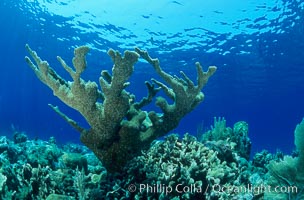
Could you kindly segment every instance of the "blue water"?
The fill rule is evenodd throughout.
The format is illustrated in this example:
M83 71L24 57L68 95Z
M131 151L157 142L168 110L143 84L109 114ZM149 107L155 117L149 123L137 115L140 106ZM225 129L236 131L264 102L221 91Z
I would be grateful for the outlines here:
M132 49L136 46L148 50L151 56L159 58L164 69L173 74L177 74L183 69L192 79L196 78L194 63L199 60L203 66L216 65L219 69L203 90L206 97L204 102L195 110L183 119L178 128L173 131L181 134L188 132L195 134L198 125L202 123L208 128L212 124L214 116L226 118L228 126L232 126L236 121L244 120L249 123L250 137L253 143L253 152L259 151L265 148L271 151L278 149L289 152L294 148L293 139L293 131L304 115L304 2L299 0L287 1L253 0L249 1L231 0L228 5L226 0L156 1L120 1L98 0L85 1L77 0L32 0L22 1L4 0L0 2L1 45L0 56L1 62L0 85L0 134L12 136L12 126L21 131L26 131L29 136L47 139L51 136L55 136L58 142L79 142L79 134L75 131L47 106L48 102L58 106L68 115L85 125L85 122L79 114L67 107L56 98L48 88L39 81L24 60L26 53L24 46L27 42L45 60L65 78L69 78L56 60L58 54L70 64L73 53L73 48L80 45L88 45L91 49L88 59L88 68L83 77L87 80L97 80L102 69L111 69L112 64L105 51L111 48L121 51ZM158 78L150 66L142 61L135 66L136 70L131 78L132 84L128 89L136 94L138 99L147 93L143 82L153 77ZM153 105L149 109L156 109Z

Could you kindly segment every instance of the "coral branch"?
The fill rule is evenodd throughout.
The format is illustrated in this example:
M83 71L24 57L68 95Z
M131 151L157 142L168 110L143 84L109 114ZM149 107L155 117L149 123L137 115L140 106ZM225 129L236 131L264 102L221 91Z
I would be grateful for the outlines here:
M153 66L156 71L159 75L171 88L168 87L164 84L158 81L154 80L153 81L162 88L167 96L175 102L171 105L163 98L159 97L155 103L160 107L164 114L162 117L158 117L153 113L151 113L153 120L161 121L162 126L160 128L159 132L166 132L171 130L177 126L179 122L186 114L190 112L204 99L204 95L201 91L204 86L207 82L209 78L213 75L216 70L216 66L210 66L207 72L204 72L200 64L196 63L197 72L198 76L198 84L196 87L194 84L183 71L181 73L184 79L173 77L161 69L159 60L150 57L147 51L140 50L138 47L134 50L144 59ZM155 121L154 124L158 124Z

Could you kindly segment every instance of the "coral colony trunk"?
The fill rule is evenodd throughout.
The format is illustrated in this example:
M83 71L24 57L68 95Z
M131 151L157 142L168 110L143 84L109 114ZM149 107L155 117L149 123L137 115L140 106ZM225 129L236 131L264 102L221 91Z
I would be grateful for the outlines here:
M90 48L83 46L79 47L74 50L74 57L72 61L74 68L69 67L61 57L56 57L65 70L69 73L73 80L72 82L63 79L56 72L47 62L40 59L36 52L26 45L26 48L36 64L34 64L28 56L24 59L33 70L38 78L51 89L56 96L67 105L80 112L90 126L89 130L77 125L79 124L60 111L57 106L50 105L51 108L62 117L71 125L81 133L81 141L95 153L109 171L118 171L122 169L128 160L141 152L141 149L148 147L153 140L164 135L176 127L184 116L195 108L204 99L204 95L201 91L202 89L216 70L216 66L210 66L205 73L200 64L196 62L197 78L197 86L181 71L182 79L176 76L172 76L162 70L158 59L151 58L147 52L136 48L135 51L125 51L123 56L118 52L111 49L107 53L112 59L114 65L112 69L112 75L107 71L102 71L99 80L101 91L98 87L97 83L83 80L80 76L86 68L86 61L85 57ZM152 83L145 82L148 90L148 95L138 102L135 101L135 96L125 90L129 84L128 80L134 70L134 65L138 60L141 57L153 66L158 75L165 81L167 85L152 78ZM162 113L157 113L153 111L147 112L141 109L146 105L150 103L160 89L174 102L170 105L164 97L157 97L156 104L162 111Z

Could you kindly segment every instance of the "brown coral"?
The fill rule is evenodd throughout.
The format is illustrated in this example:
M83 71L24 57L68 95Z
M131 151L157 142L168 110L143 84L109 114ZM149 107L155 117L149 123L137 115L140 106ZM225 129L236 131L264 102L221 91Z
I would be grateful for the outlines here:
M60 77L53 68L51 68L47 62L40 59L36 52L26 45L26 49L34 60L36 65L26 56L26 61L33 70L38 78L51 89L56 96L67 105L80 112L90 126L90 130L81 127L73 120L60 111L58 107L50 105L56 112L81 133L81 141L88 146L110 171L116 171L121 169L129 159L138 153L155 139L166 134L177 126L182 118L191 111L205 98L201 90L217 69L213 66L209 67L207 72L204 72L200 64L196 62L196 67L198 76L196 85L181 71L182 78L173 77L161 69L158 59L152 59L147 52L136 48L135 51L125 51L123 57L119 52L109 49L108 54L112 59L114 65L112 69L112 75L106 71L102 71L99 81L101 92L98 88L98 86L95 82L87 81L81 79L81 73L86 69L86 62L85 57L90 48L84 46L76 48L74 52L73 65L75 70L68 66L62 58L57 57L60 63L73 79L73 82L69 82ZM138 102L134 102L134 96L125 90L129 84L127 81L134 70L134 65L140 56L151 64L159 75L170 87L156 80L151 80L160 87L156 88L153 84L146 82L148 89L148 96ZM175 103L169 104L163 97L158 97L155 104L160 107L163 113L159 114L153 111L148 113L141 108L150 103L161 87L165 93Z

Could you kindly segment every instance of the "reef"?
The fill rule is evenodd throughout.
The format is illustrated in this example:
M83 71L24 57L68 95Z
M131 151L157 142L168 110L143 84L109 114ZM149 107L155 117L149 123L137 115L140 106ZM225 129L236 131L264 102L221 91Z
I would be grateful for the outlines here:
M214 124L211 129L203 133L203 138L186 134L182 137L176 134L167 135L163 140L155 140L147 150L143 150L141 154L129 160L120 172L109 173L101 162L86 146L74 144L59 145L53 136L47 142L38 139L32 140L23 132L15 131L11 140L5 136L0 136L0 198L13 200L26 199L38 200L43 198L48 200L55 199L72 200L76 199L87 200L116 199L124 200L139 199L177 199L186 200L190 199L213 200L241 199L248 200L261 200L282 199L287 200L303 199L303 144L304 120L295 129L295 143L298 151L292 156L283 155L281 151L274 154L264 151L255 154L252 159L247 159L248 149L243 147L251 141L248 137L248 124L244 122L236 122L232 128L226 126L225 118L216 118ZM276 186L281 188L281 192L275 191Z
M58 60L74 81L68 81L62 78L47 62L42 60L27 44L26 47L27 50L36 64L34 64L28 56L24 59L33 70L40 81L47 85L60 100L72 108L80 112L90 126L88 130L82 127L75 121L60 111L58 107L50 104L51 108L62 117L77 130L81 133L80 138L85 145L94 152L96 156L100 159L109 171L119 171L125 166L126 162L135 156L140 154L141 150L149 147L150 143L154 140L166 134L170 131L177 127L180 121L186 114L190 112L204 99L204 95L201 91L210 78L216 70L216 66L210 66L206 72L204 72L200 63L196 63L197 77L197 84L194 84L186 74L181 72L182 78L168 74L161 68L159 60L151 58L147 52L136 48L135 51L125 51L123 56L117 51L109 50L108 54L111 58L114 64L111 75L108 71L102 71L99 80L100 90L95 82L82 80L81 75L85 70L87 65L85 57L89 50L88 47L82 46L75 49L74 53L74 57L72 61L74 68L69 67L61 57L57 57ZM156 72L163 80L166 84L156 80L152 79L153 83L145 82L148 89L148 95L139 101L136 101L135 96L125 90L129 84L128 80L134 70L134 65L140 57L152 65ZM170 104L164 97L156 97L156 105L161 109L162 113L157 113L154 111L145 111L141 109L150 103L161 88L168 98L174 102Z
M25 200L29 199L36 200L45 199L49 200L54 199L59 199L68 200L89 198L89 192L90 188L94 188L94 181L102 179L106 176L106 170L90 150L84 146L74 144L70 144L60 147L56 144L56 140L52 137L47 141L43 141L38 139L34 140L29 140L25 133L15 131L13 140L8 139L5 135L0 137L0 167L0 199L20 200L21 199Z

